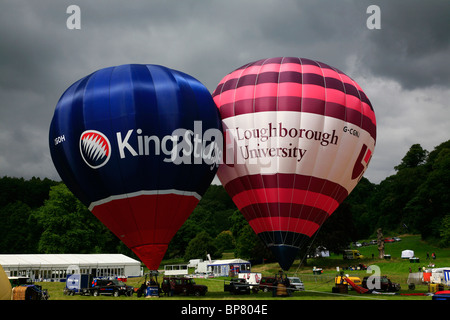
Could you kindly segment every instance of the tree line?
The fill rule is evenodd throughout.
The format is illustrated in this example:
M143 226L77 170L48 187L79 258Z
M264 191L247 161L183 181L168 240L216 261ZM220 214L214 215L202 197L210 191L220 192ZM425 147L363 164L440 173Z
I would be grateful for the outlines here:
M386 236L406 233L421 234L423 239L443 247L450 246L450 140L439 145L429 152L417 144L412 145L401 161L395 168L395 173L376 185L363 177L358 185L324 224L313 238L299 253L299 258L319 246L323 246L334 252L339 252L346 248L350 242L362 239L376 238L376 229L381 228ZM0 180L0 254L38 253L121 253L134 256L80 201L76 199L63 183L47 179L33 178L29 180L4 176ZM223 252L234 252L236 257L258 261L262 259L273 260L271 254L253 231L221 185L211 185L193 212L171 241L165 259L182 258L186 261L197 258L205 258L207 252L214 258L220 258Z

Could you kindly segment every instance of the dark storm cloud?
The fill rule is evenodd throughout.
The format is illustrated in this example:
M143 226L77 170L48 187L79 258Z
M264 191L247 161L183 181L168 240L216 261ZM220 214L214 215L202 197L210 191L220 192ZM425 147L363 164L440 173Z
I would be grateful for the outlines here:
M434 0L427 1L411 0L375 1L380 5L381 13L382 29L369 33L366 50L362 56L362 61L375 75L394 79L400 83L406 88L416 88L436 85L449 87L450 79L450 69L448 61L450 52L450 1Z

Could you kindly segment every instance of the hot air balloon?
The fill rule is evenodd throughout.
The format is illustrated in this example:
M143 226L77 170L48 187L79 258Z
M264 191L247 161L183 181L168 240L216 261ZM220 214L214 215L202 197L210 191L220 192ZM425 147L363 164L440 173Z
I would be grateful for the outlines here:
M376 138L376 120L372 105L358 84L342 72L326 64L308 59L288 57L277 57L249 63L231 72L222 79L213 93L213 98L221 114L224 136L224 163L220 165L217 175L227 191L252 228L271 250L283 269L287 271L294 261L300 246L308 241L358 183L368 165L374 150Z
M187 74L158 65L129 64L101 69L77 81L64 92L57 104L50 127L49 138L51 157L61 178L75 196L90 209L92 213L141 259L150 270L157 269L173 236L192 212L215 176L221 155L222 137L220 116L211 95L204 85Z

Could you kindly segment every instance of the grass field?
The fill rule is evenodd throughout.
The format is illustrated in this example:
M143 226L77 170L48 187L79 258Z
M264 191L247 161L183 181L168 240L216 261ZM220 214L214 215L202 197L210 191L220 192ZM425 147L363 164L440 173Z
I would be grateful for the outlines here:
M431 300L431 296L417 295L411 295L359 294L350 289L348 294L341 294L331 293L334 285L334 278L337 274L336 266L342 269L355 262L355 260L343 260L341 256L333 255L328 258L308 259L306 266L298 267L300 261L296 261L287 274L301 277L306 290L302 292L294 292L291 297L280 298L272 297L271 293L260 292L256 294L244 295L232 295L223 291L224 278L196 279L196 283L208 285L208 292L205 297L182 296L153 298L149 299L144 297L138 298L136 294L131 297L116 297L103 296L99 297L85 296L67 296L63 294L65 283L53 282L47 282L39 283L50 293L50 300L144 300L148 301L161 300L272 300L399 300ZM379 267L382 275L388 275L391 280L400 284L402 288L400 294L407 294L428 293L428 285L419 285L413 290L408 289L407 281L410 267L414 273L423 266L427 267L429 263L434 263L436 267L450 267L450 249L436 248L421 241L420 236L412 235L401 235L402 241L385 244L385 253L391 255L391 260L377 259L378 251L376 245L357 248L366 258L357 261L367 265L375 265ZM252 268L252 272L260 272L264 275L272 275L278 272L279 268L277 264L256 265ZM401 259L401 250L409 249L415 251L415 256L420 258L420 263L411 263L407 260ZM138 288L145 278L129 278L127 284ZM362 277L372 275L364 270L349 271L344 270L348 274ZM312 270L313 266L323 269L323 274L314 276ZM438 257L434 260L426 260L427 251L430 255L434 251ZM372 260L372 252L376 258Z

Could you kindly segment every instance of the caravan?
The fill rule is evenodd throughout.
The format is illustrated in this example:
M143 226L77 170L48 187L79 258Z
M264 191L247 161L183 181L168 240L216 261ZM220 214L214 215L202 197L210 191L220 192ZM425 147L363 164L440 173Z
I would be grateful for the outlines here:
M431 270L430 282L433 283L437 284L450 285L450 267L446 267L442 268L436 268Z

